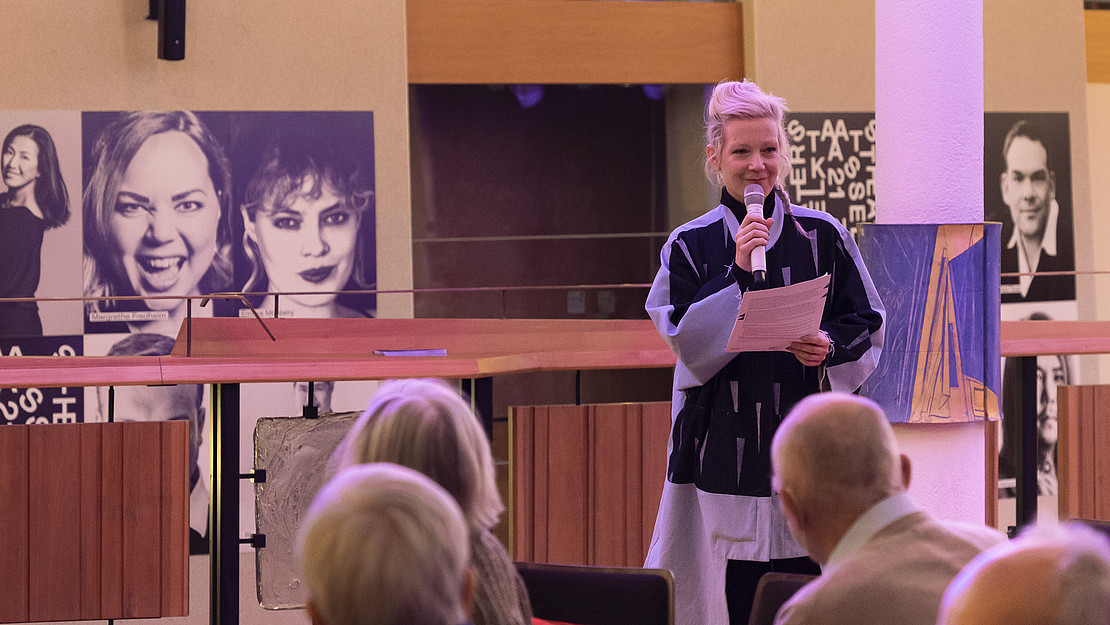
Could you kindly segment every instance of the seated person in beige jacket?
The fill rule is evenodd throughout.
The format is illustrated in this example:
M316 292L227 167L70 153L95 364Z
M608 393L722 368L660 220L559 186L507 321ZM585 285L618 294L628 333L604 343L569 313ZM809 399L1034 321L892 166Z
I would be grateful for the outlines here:
M795 594L778 612L775 625L823 624L867 624L935 625L942 593L961 568L983 550L1006 540L1002 533L988 527L940 520L917 506L906 493L910 478L910 460L900 452L892 429L879 405L855 395L834 392L812 395L796 405L777 430L772 443L773 486L780 497L792 533L822 567L822 575Z

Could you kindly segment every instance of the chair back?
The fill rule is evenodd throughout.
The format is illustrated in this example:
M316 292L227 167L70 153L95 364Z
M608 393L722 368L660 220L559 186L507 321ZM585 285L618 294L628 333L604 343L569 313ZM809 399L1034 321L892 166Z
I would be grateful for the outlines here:
M758 582L748 625L771 625L780 607L788 600L802 587L818 576L792 573L770 572L763 575Z
M607 567L514 562L529 594L534 616L540 619L585 625L674 625L674 579L668 570L625 567Z
M1099 532L1108 539L1110 539L1110 521L1096 519L1080 518L1075 518L1074 521L1079 522Z

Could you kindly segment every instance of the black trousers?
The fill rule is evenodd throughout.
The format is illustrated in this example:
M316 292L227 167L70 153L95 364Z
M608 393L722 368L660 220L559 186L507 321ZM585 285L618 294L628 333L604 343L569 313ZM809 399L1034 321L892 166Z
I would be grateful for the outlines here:
M820 575L820 567L808 557L773 560L766 562L735 560L728 560L726 571L726 594L729 616L730 625L746 625L749 620L758 581L765 573L772 572L796 573L814 575Z

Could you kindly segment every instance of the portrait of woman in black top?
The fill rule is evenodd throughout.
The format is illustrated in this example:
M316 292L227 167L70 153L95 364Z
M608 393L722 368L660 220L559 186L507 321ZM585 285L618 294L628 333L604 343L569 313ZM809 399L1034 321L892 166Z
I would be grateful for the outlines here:
M25 124L12 129L5 138L0 156L0 173L6 188L0 198L0 298L34 297L39 284L41 251L44 231L66 224L69 218L68 195L61 173L55 144L49 132L37 125ZM36 302L0 302L0 338L43 336L43 329Z

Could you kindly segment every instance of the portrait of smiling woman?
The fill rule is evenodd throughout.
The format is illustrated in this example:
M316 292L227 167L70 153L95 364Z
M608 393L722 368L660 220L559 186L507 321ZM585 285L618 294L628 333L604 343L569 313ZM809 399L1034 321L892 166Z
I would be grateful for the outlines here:
M0 256L0 298L34 297L39 284L43 235L46 230L64 225L69 219L68 194L61 173L55 144L49 132L37 125L23 124L11 130L5 137L0 154L0 173L6 190L0 193L0 245L4 249ZM43 330L36 302L12 302L0 304L0 336L5 338L42 336Z
M91 152L92 170L87 179L83 200L85 225L85 293L90 296L191 296L229 289L232 277L230 228L227 219L231 193L230 167L222 146L194 113L187 111L158 112L138 111L122 114L110 122L99 135ZM99 301L88 304L88 331L99 332L127 330L176 335L187 308L186 300L173 298L136 301ZM211 307L193 306L193 315L211 315Z
M260 161L247 186L241 210L243 222L243 248L252 271L242 291L280 294L262 296L253 303L263 316L276 316L307 318L370 317L374 311L365 298L345 297L340 291L372 288L374 281L366 262L365 220L374 218L370 208L372 195L366 173L352 155L324 134L309 132L281 132L269 139L262 150Z

